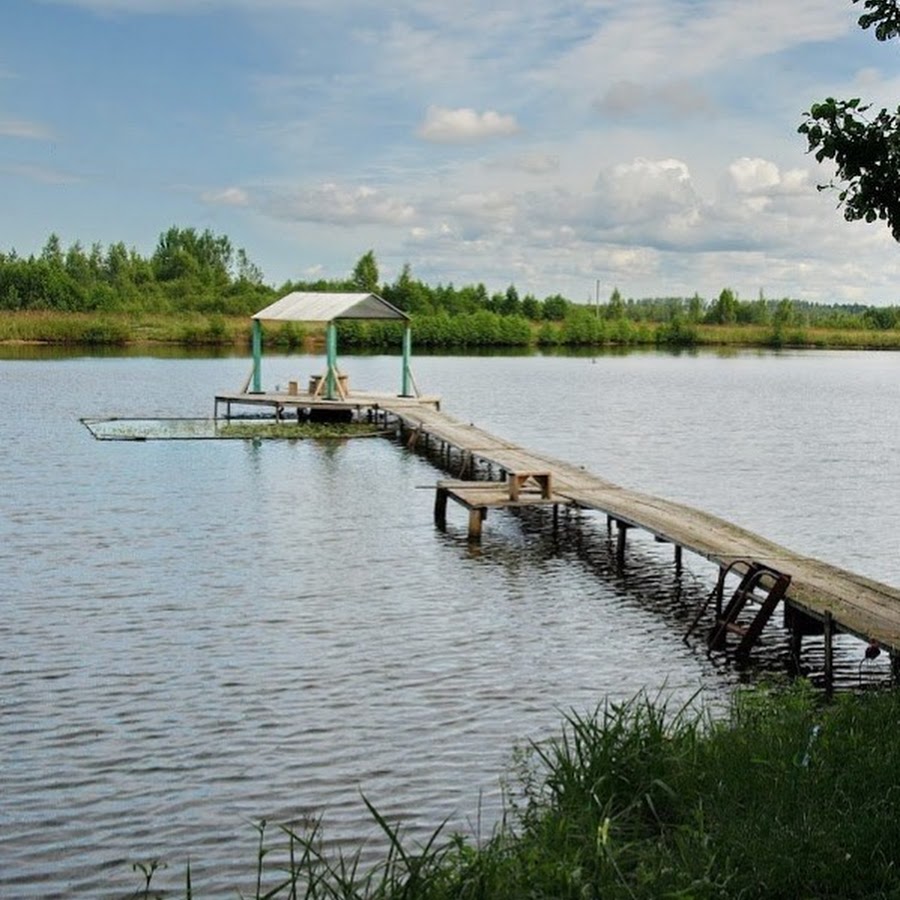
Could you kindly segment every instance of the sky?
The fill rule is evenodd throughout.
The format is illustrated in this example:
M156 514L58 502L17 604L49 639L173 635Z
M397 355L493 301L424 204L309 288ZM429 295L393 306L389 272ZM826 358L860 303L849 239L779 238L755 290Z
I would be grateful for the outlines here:
M3 0L0 33L0 250L37 254L52 232L67 245L122 242L148 256L171 225L225 234L262 269L266 282L348 277L361 254L373 249L383 282L392 282L407 262L414 277L430 284L485 284L492 293L515 283L521 296L561 294L577 302L608 298L615 287L626 297L715 296L726 286L746 300L787 297L825 303L900 304L900 249L883 223L846 223L834 192L816 190L832 173L815 162L797 128L806 109L828 96L857 97L894 110L900 98L899 49L858 28L859 7L844 0L367 0Z

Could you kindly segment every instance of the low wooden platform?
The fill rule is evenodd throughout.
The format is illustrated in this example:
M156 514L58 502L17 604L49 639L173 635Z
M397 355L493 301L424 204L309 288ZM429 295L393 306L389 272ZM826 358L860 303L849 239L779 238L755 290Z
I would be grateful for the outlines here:
M337 409L350 410L358 414L387 409L388 405L393 409L412 409L427 408L439 410L441 397L432 395L400 397L386 393L354 391L346 391L345 396L331 400L307 391L290 392L286 390L273 392L234 392L217 394L214 399L214 418L232 418L240 409L253 408L268 408L273 410L322 409Z

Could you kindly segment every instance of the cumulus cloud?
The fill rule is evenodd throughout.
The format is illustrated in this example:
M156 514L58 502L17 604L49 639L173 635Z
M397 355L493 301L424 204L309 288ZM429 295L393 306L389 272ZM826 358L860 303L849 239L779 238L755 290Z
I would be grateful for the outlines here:
M782 172L774 162L760 158L742 157L733 161L728 167L728 177L732 188L739 194L750 195L757 194L791 194L806 193L809 189L809 175L805 170L791 169Z
M419 136L428 142L445 143L461 143L474 142L497 137L505 137L519 132L519 127L514 116L501 114L491 109L481 113L469 108L451 109L434 105L428 107L424 121L418 130Z
M40 140L52 139L53 133L47 126L33 121L13 119L0 119L0 137L7 137L23 139Z
M695 190L687 164L677 159L650 160L638 158L631 162L616 165L600 173L595 184L594 195L601 201L598 205L605 220L620 223L651 222L674 216L696 220L701 202Z

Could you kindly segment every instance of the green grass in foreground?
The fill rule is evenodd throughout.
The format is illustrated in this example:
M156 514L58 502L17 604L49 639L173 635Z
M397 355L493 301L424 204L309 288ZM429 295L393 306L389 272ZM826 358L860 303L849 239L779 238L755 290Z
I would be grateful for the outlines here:
M900 694L893 692L841 697L829 706L804 683L782 691L740 690L726 719L716 722L704 710L687 707L670 714L663 703L641 696L626 704L607 704L590 715L569 714L559 736L516 753L504 824L480 846L464 835L445 835L439 827L425 845L411 846L368 800L366 805L388 840L389 850L379 864L362 872L358 855L327 852L317 826L302 834L286 826L271 833L260 823L254 878L257 898L454 900L550 898L900 898L900 741ZM137 864L147 883L135 896L155 896L150 885L155 862ZM184 897L201 898L203 885L193 886L187 867Z

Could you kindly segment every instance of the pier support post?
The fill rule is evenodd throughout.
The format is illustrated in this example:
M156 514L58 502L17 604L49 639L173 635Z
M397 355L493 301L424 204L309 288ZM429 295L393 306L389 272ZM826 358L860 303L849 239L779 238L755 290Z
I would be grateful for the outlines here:
M436 525L443 530L446 529L446 517L448 494L448 490L439 485L436 491L434 507L434 520Z
M832 615L830 611L826 611L824 618L824 673L825 689L827 693L831 693L833 688L833 626Z
M470 510L469 514L468 533L468 540L471 542L479 542L481 539L483 521L486 517L487 511L485 507L478 507Z
M799 673L801 669L800 662L802 647L803 631L799 628L792 628L790 634L790 653L795 672Z
M720 566L719 576L717 581L715 597L715 603L716 617L720 618L722 614L723 608L724 590L725 568Z
M674 553L675 569L676 575L682 575L682 547L676 543Z
M626 541L628 528L629 526L623 522L617 520L617 542L616 553L617 563L620 565L624 564Z

